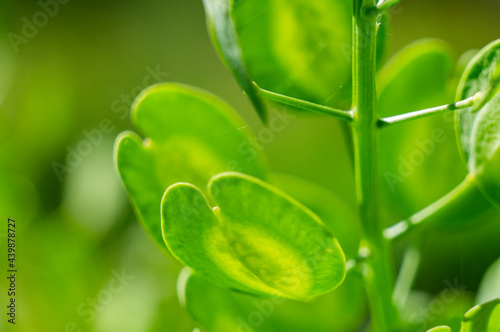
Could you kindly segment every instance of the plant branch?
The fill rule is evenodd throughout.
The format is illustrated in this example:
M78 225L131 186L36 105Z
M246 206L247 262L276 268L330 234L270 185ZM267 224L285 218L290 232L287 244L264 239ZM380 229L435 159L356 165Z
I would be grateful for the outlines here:
M253 83L259 94L262 98L282 104L298 108L304 110L312 112L330 116L351 123L353 120L353 112L344 110L337 109L322 105L317 104L299 99L280 94L260 88L255 82Z
M380 0L377 4L376 6L379 11L382 11L387 10L401 2L403 0Z
M470 107L474 106L478 100L480 94L479 93L471 97L458 102L436 107L421 110L399 115L383 118L378 120L378 128L384 128L390 125L407 122L413 120L418 119L437 114L440 114L449 111L453 111Z
M384 237L389 240L396 240L410 233L415 229L421 227L434 221L452 217L456 219L456 215L460 214L459 207L474 199L474 196L478 196L482 197L480 190L476 184L474 178L468 175L465 180L447 194L422 210L407 219L385 229L384 232Z

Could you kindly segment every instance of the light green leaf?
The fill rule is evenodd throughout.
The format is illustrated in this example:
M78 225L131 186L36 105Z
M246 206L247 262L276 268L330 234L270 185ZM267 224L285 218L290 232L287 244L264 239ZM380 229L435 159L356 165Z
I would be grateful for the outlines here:
M210 198L216 205L213 209L200 189L185 183L176 184L168 188L162 200L162 222L163 236L166 244L175 257L186 265L220 285L255 294L266 294L302 300L306 300L330 291L337 287L343 281L345 274L345 257L336 239L332 237L323 225L319 218L299 203L274 187L258 179L239 173L223 173L212 178L209 185Z
M477 92L486 93L497 83L500 57L500 40L496 40L488 45L472 58L465 70L462 76L457 92L456 100L462 100L474 96ZM455 119L457 135L462 152L466 160L470 160L472 136L471 136L475 120L480 111L476 106L469 108L457 111Z
M493 204L500 206L500 92L480 110L475 119L471 133L470 154L468 165L470 173L477 178L483 193Z
M493 300L500 297L500 257L491 265L483 276L477 293L476 303L482 303Z
M388 127L381 132L380 141L382 187L389 199L390 209L399 212L399 216L406 216L416 212L433 202L449 191L465 177L466 169L455 166L460 164L460 157L456 150L453 131L451 127L452 113L441 116L436 116ZM447 84L453 71L453 54L449 46L440 40L424 39L411 44L392 57L380 71L377 78L379 94L378 111L382 118L448 103L452 97L447 98ZM428 189L432 184L432 190ZM444 172L447 176L443 177Z
M183 269L180 275L177 289L179 297L186 306L192 317L207 330L213 332L233 331L286 332L301 332L305 331L324 332L336 331L341 332L346 332L355 330L365 314L361 278L355 274L347 276L346 281L333 292L326 294L306 303L274 297L268 298L260 298L216 286L200 275Z
M475 106L457 112L456 119L457 136L464 155L466 159L468 168L471 175L477 178L483 193L493 204L500 205L500 149L500 94L498 90L500 82L500 40L491 43L481 50L469 63L461 79L457 94L457 99L464 99L478 94L478 101Z
M446 326L439 326L435 327L427 331L428 332L450 332L452 331L450 327Z
M500 298L492 301L479 305L473 308L467 312L462 322L461 332L496 332L500 331Z
M160 213L161 199L166 189L171 185L178 182L188 182L205 189L209 180L214 175L222 172L235 170L261 178L266 178L267 168L264 160L247 125L239 118L229 106L209 93L186 86L171 83L157 85L146 89L135 101L132 111L132 122L146 138L144 140L133 132L124 132L117 139L115 146L116 165L140 220L146 230L160 247L166 250L161 233L161 217Z
M235 26L231 18L231 12L232 0L203 0L207 17L207 24L213 42L219 54L236 79L241 88L244 90L263 121L267 122L267 113L263 102L258 96L254 86L249 78L243 61L243 57L237 34L236 33Z

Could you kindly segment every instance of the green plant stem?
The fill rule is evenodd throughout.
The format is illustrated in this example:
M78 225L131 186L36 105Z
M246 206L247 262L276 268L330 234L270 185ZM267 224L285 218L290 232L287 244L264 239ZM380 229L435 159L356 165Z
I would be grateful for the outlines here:
M375 107L376 101L375 79L377 15L372 15L373 11L369 10L375 6L374 0L354 0L353 39L353 101L354 117L353 132L355 163L356 193L364 232L363 246L369 251L369 257L364 261L363 275L370 306L373 331L380 332L387 332L394 331L399 322L399 314L392 300L393 287L391 262L387 243L383 236L378 207L377 197L379 197L378 182L378 162L377 158L378 142L378 131L376 111Z
M353 120L353 112L351 111L341 110L322 105L317 104L273 92L260 88L254 81L254 85L258 92L259 96L268 100L301 109L312 112L330 116L351 123Z
M379 11L382 11L387 10L401 2L403 0L382 0L378 2L376 6Z
M436 107L421 110L399 115L383 118L378 120L378 124L379 128L384 128L394 124L402 123L417 119L423 118L429 116L443 113L449 111L453 111L470 107L474 106L474 105L477 100L477 95L458 102Z

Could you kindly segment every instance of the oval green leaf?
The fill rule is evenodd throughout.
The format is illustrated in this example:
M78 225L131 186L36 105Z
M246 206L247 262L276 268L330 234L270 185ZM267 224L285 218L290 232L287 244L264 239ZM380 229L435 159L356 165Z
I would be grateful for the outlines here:
M475 119L471 133L470 152L470 156L468 164L469 170L472 175L477 177L480 186L484 195L496 206L500 207L500 92L480 110Z
M178 182L189 182L205 189L209 180L214 174L235 170L261 178L265 178L267 173L266 164L248 127L227 104L207 92L182 85L169 83L153 86L142 92L135 102L132 109L132 122L146 138L144 139L132 132L123 132L117 139L115 145L115 163L142 225L160 247L166 251L161 232L161 218L160 211L161 199L166 189L171 185Z
M475 106L456 112L456 127L458 139L469 170L470 174L478 179L483 193L493 204L500 206L500 149L500 95L498 88L500 81L500 39L491 43L481 50L469 63L461 79L457 94L457 99L465 99L479 94L478 101Z
M462 100L474 96L479 92L488 94L491 93L491 88L498 84L498 72L500 64L500 40L496 40L488 45L472 58L465 70L462 76L457 92L456 100ZM455 119L457 136L461 150L466 161L469 161L472 147L471 142L472 138L471 136L475 121L480 111L477 106L457 111Z
M479 305L473 308L466 313L462 322L461 332L496 332L500 331L500 299L495 299L495 300Z
M170 250L179 261L218 284L245 292L263 295L272 295L301 300L306 300L330 291L337 287L345 278L345 257L336 239L331 236L319 218L301 204L272 186L256 178L239 173L223 173L212 178L208 187L210 198L205 197L199 189L190 184L182 183L171 186L165 193L162 203L162 227L164 240ZM213 208L209 203L209 199L216 204Z

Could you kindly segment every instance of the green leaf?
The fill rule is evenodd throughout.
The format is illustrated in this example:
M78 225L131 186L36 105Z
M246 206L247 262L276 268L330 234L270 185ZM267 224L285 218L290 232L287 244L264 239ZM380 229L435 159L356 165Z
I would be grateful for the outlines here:
M441 116L434 116L388 127L381 132L380 141L382 188L386 194L391 210L399 212L399 216L407 216L420 210L445 194L464 178L466 172L465 168L456 167L460 160L453 137L454 133L451 127L452 113ZM380 71L377 78L379 95L378 112L381 117L392 116L448 103L447 94L447 85L453 69L453 55L448 45L440 40L424 39L411 44L392 57ZM428 190L431 183L433 190ZM447 176L443 177L444 172Z
M427 331L428 332L450 332L452 331L450 327L446 326L439 326L435 327Z
M365 313L362 284L361 278L355 274L347 276L346 281L333 292L326 294L306 303L274 297L268 298L260 298L216 286L197 273L192 273L188 269L182 271L179 277L177 292L181 302L185 304L192 317L203 326L206 330L214 332L224 331L297 332L310 331L319 332L342 331L352 331L357 328Z
M456 100L462 100L474 96L477 92L485 93L489 91L494 85L498 84L498 70L500 58L500 40L496 40L488 45L472 58L462 76L457 92ZM469 162L472 147L471 144L472 140L471 136L475 121L480 111L475 106L457 111L455 119L457 135L464 158Z
M331 1L283 0L240 0L233 1L232 16L241 45L245 62L251 79L264 89L306 100L323 104L332 99L337 102L349 99L351 70L351 49L352 1L348 0ZM335 105L340 107L349 105Z
M345 257L337 241L328 232L319 218L299 203L270 185L256 178L239 173L224 173L216 176L209 182L209 193L216 206L212 208L208 200L199 189L190 184L178 183L168 188L162 200L162 227L165 243L176 258L184 264L220 285L255 294L266 294L302 300L306 300L330 291L337 287L343 281L345 274Z
M500 166L500 95L498 88L500 81L500 40L491 43L481 50L469 63L461 79L457 94L457 99L464 99L479 94L479 101L475 106L456 112L456 124L457 136L470 173L478 179L483 193L493 204L500 205L500 174L498 170Z
M263 121L267 122L267 113L264 105L261 99L259 98L256 90L248 76L245 66L243 62L243 57L238 38L236 34L235 26L231 18L231 12L232 0L203 0L207 17L207 25L213 42L220 56L235 77L240 87L244 90Z
M160 247L166 251L161 232L161 217L160 213L161 199L166 189L171 185L178 182L188 182L205 189L209 180L214 174L235 170L261 178L266 178L267 169L264 159L248 127L234 112L228 105L207 92L177 84L161 84L146 89L136 100L132 109L132 122L147 139L141 139L136 133L124 132L118 137L115 144L115 163L142 225Z
M492 301L479 305L473 308L467 312L462 322L461 332L495 332L500 331L500 298Z

